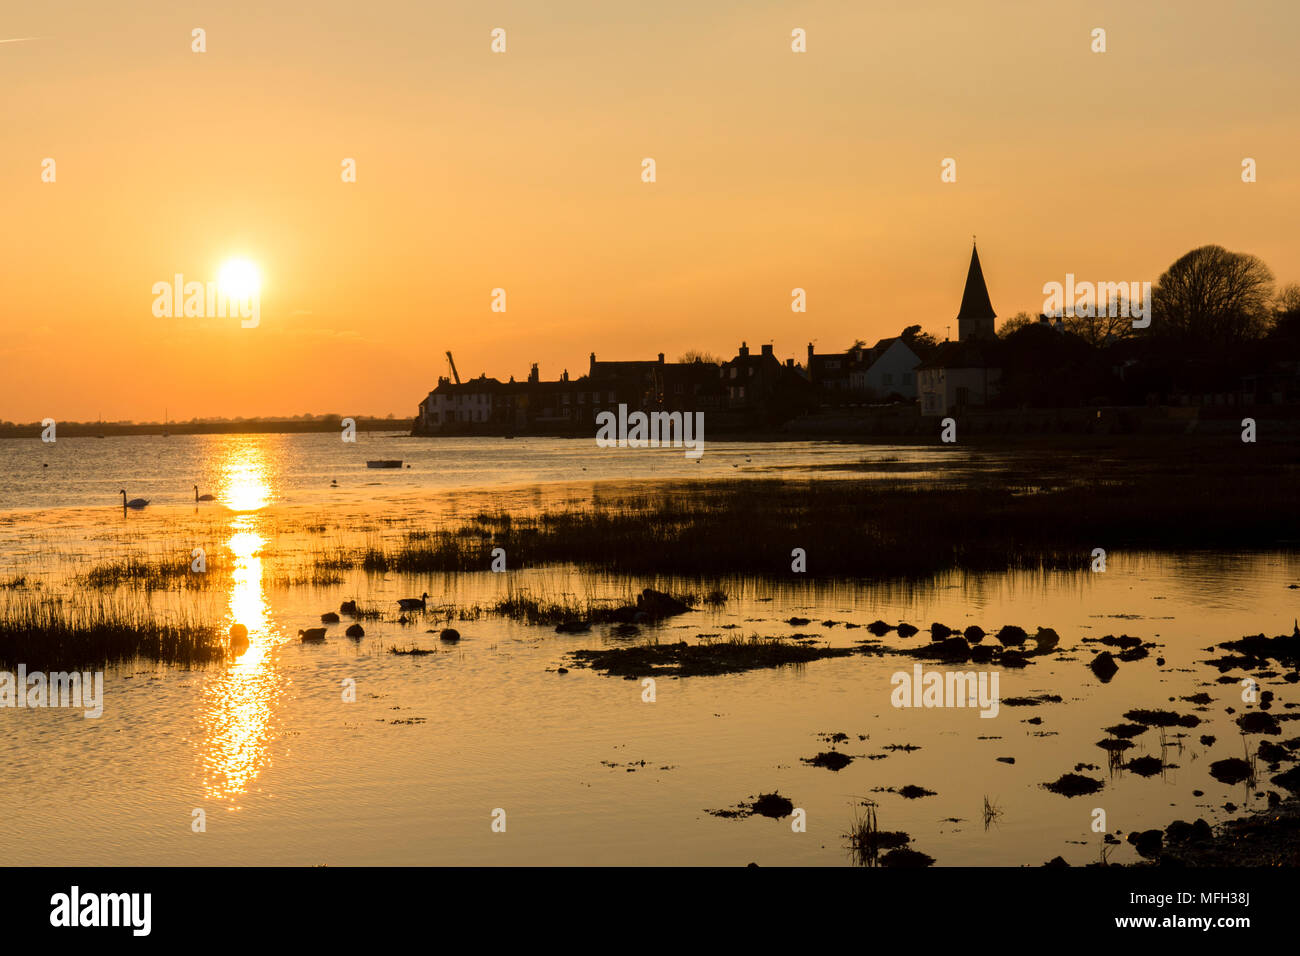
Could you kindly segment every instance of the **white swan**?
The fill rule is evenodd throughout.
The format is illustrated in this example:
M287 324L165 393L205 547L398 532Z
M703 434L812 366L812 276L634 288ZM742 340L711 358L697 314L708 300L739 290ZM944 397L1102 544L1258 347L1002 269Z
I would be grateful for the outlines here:
M125 490L121 490L119 493L123 496L123 506L124 510L128 508L139 510L147 506L150 502L146 499L138 498L128 500L126 496Z

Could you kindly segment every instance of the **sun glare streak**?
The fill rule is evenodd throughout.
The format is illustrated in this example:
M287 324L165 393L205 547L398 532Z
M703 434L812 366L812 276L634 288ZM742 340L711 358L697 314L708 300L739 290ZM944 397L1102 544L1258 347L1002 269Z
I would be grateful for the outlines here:
M221 467L222 489L219 498L231 509L238 512L258 511L271 501L270 470L263 447L257 440L235 442L226 447L226 458Z
M210 799L233 801L245 792L269 762L269 746L275 736L274 718L283 690L283 681L275 668L273 649L278 637L272 622L263 583L264 572L261 553L267 541L259 529L259 517L249 512L232 516L227 545L234 558L227 627L237 622L247 628L248 647L221 675L206 685L201 708L205 739L199 756L202 792ZM219 466L225 483L225 497L238 510L261 508L270 496L267 464L263 448L255 442L227 446Z

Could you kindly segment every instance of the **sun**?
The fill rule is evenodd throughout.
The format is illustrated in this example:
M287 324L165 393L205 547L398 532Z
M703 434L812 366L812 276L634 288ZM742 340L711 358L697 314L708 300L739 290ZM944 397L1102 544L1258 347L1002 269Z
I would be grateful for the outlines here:
M218 276L218 288L227 298L241 300L253 298L260 293L261 279L257 266L249 260L241 258L227 260L221 267Z

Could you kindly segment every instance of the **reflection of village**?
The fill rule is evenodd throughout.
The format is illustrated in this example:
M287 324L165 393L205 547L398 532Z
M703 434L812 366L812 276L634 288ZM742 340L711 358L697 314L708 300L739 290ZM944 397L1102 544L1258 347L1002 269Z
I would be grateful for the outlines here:
M973 248L957 319L957 340L939 342L914 325L869 347L861 341L841 353L817 353L809 343L804 361L776 356L773 345L764 343L755 354L745 342L730 360L688 356L683 360L604 361L591 352L587 373L575 378L566 369L556 381L542 381L535 362L525 381L503 381L483 375L468 381L444 377L419 405L414 434L593 434L597 413L626 405L629 410L706 413L711 432L742 431L909 434L932 433L934 418L959 415L978 431L1186 431L1196 426L1227 429L1243 405L1293 405L1300 397L1297 363L1248 377L1232 369L1210 369L1207 374L1168 374L1132 339L1090 344L1067 332L1061 319L1043 317L1000 337L978 254Z

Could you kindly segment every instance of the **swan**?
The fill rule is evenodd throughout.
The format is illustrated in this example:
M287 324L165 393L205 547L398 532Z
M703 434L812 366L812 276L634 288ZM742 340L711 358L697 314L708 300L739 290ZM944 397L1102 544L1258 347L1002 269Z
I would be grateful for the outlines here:
M146 507L150 502L146 499L138 498L127 500L125 490L120 490L123 500L123 505L124 509L129 508L138 510Z
M203 501L211 501L216 500L212 494L206 494L200 495L198 491L197 484L194 488L196 502Z
M409 610L426 609L429 595L426 591L419 599L399 599L397 602L401 610Z

